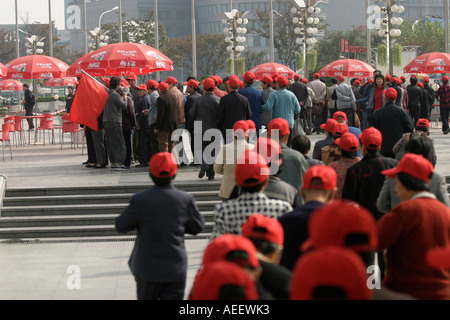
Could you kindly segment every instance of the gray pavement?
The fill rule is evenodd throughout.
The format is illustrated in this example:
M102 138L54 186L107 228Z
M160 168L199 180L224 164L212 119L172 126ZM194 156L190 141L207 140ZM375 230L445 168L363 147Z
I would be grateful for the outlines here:
M129 270L127 262L133 246L133 241L109 241L85 238L78 241L60 239L52 242L34 243L16 243L0 242L0 300L136 300L134 279ZM8 188L91 186L141 184L149 183L148 170L141 168L131 168L129 172L117 172L106 169L87 169L81 163L87 159L86 151L80 143L77 149L72 149L66 136L66 143L61 151L58 134L56 132L56 145L47 145L41 143L17 147L12 145L13 159L8 158L9 154L5 149L5 161L0 160L0 175L5 175ZM450 176L450 158L447 148L450 137L442 134L440 127L433 122L430 135L434 140L438 160L436 170L445 176ZM187 293L198 268L207 240L186 240L189 259ZM185 182L200 183L205 180L197 179L198 167L180 167L175 183ZM324 135L309 135L313 147L315 142L324 138Z

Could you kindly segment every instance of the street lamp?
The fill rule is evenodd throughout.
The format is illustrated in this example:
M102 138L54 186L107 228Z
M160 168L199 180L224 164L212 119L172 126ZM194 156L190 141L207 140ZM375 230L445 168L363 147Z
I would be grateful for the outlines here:
M102 13L99 18L99 21L98 28L101 29L101 20L103 16L104 15L111 12L116 11L120 10L119 9L118 5L117 7L116 5L115 7Z
M226 18L222 20L223 25L228 25L228 27L224 28L225 37L225 41L229 44L227 47L227 51L231 54L232 64L231 62L232 69L231 73L234 74L237 72L236 61L240 53L245 50L243 44L247 39L243 36L247 33L247 29L245 27L248 23L248 19L244 17L249 13L249 11L243 12L238 11L237 9L234 9L229 12L221 13Z
M392 47L396 40L401 34L401 30L395 27L400 26L403 22L403 19L400 17L394 17L393 14L402 14L406 9L401 5L395 5L396 1L401 2L405 0L374 0L375 3L380 2L381 6L375 6L375 13L380 14L381 17L377 19L377 23L380 27L379 28L378 35L382 37L387 37L384 41L386 43L388 64L389 70L389 74L393 75L393 52Z
M43 41L46 37L41 37L34 35L31 36L26 38L26 41L25 46L27 47L26 52L29 55L40 54L44 53L42 48L44 45Z
M318 16L321 12L320 8L314 6L314 0L291 0L291 3L294 5L291 9L291 13L295 15L292 21L295 27L294 32L298 37L296 39L296 43L303 46L303 54L304 72L303 76L308 78L309 73L308 69L308 65L307 52L316 44L317 40L315 37L318 32L317 26L320 22L320 18Z
M89 33L93 42L89 43L88 46L91 50L91 52L94 51L99 48L107 45L106 41L108 41L110 37L106 34L110 31L106 31L102 30L99 28L95 28L93 31L89 30Z

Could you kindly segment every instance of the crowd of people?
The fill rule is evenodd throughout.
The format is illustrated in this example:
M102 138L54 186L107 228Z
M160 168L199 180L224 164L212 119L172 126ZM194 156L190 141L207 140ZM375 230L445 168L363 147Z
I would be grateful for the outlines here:
M407 87L404 79L386 75L377 70L366 83L356 78L348 85L343 77L334 78L330 87L315 73L311 82L296 75L292 82L283 75L265 76L261 81L262 89L255 88L256 76L248 70L240 79L234 75L224 79L212 76L200 82L190 76L186 83L186 91L173 76L162 82L152 80L138 86L137 77L103 79L109 89L109 97L98 124L103 133L91 132L96 158L87 164L105 168L108 161L119 170L125 170L133 160L149 170L154 187L133 196L129 205L115 221L118 232L139 231L129 263L137 284L137 299L183 299L186 295L187 255L184 242L184 233L197 234L205 228L205 222L192 196L176 188L172 183L181 164L179 156L172 152L177 141L170 139L175 129L182 128L190 132L191 147L196 136L214 128L221 136L203 140L199 149L193 148L193 162L200 166L198 177L213 180L216 174L223 176L219 193L222 202L215 207L211 237L187 299L275 299L450 299L450 271L444 261L433 258L435 249L450 248L450 204L444 177L434 170L437 160L432 139L429 135L431 110L435 97L440 103L444 135L449 133L447 119L450 100L447 77L442 78L443 86L429 95L429 79L425 78L422 87L413 75ZM313 150L308 135L325 132L325 138L315 143ZM209 147L220 139L218 149ZM202 130L200 134L194 127L200 123Z

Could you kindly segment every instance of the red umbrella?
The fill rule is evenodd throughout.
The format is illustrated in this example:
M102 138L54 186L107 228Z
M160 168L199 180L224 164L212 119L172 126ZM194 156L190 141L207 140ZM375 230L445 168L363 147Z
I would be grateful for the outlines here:
M7 70L6 66L1 63L0 64L0 78L5 78L7 74Z
M6 80L0 81L0 91L17 91L22 90L23 84L22 82L15 80L10 79Z
M66 63L56 58L43 55L29 55L14 59L6 64L7 70L7 78L14 79L37 79L60 78L66 76L66 71L69 67Z
M160 71L173 71L172 61L162 53L151 47L143 44L135 43L125 43L115 43L107 45L98 49L93 52L88 54L81 58L81 61L77 62L72 66L76 69L79 67L83 70L92 75L118 75L133 74L137 75Z
M404 73L416 73L420 72L429 73L445 73L450 71L450 54L446 53L438 52L434 52L430 53L427 53L419 56L414 59L403 69Z
M78 83L76 77L66 77L64 78L54 78L47 80L44 84L45 87L63 87L76 86Z
M276 63L265 63L256 66L250 70L250 71L254 73L257 79L261 81L264 77L265 76L269 75L271 76L277 73L278 74L285 76L289 79L293 79L296 72L292 70L288 67L284 65Z
M320 70L318 72L320 76L325 77L336 77L340 76L351 77L366 77L371 76L375 70L372 66L367 63L363 61L352 59L340 59L342 60L337 60L328 64Z

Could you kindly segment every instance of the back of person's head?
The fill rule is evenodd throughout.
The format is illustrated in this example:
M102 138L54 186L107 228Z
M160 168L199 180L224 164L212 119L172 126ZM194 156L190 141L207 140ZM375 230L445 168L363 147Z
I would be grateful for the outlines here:
M411 77L410 80L411 85L416 85L418 81L418 79L414 77Z
M114 76L110 78L110 83L109 88L115 90L120 83L121 85L121 78L116 76Z
M421 155L427 159L429 155L432 150L432 141L428 138L425 136L421 135L415 138L412 138L406 143L405 148L405 152L408 153L412 153Z
M298 135L293 138L291 143L292 149L299 151L300 153L304 155L309 151L310 151L311 146L311 142L309 138L305 135Z
M339 81L335 78L332 78L331 81L332 84L337 84L338 82Z
M150 160L149 167L149 173L151 178L155 185L160 187L169 185L175 178L177 170L177 164L175 156L171 153L167 152L159 152L153 156Z
M241 187L242 193L256 193L261 191L266 184L270 174L270 170L267 161L264 157L253 150L245 150L243 155L237 160L235 167L235 176L236 184Z

